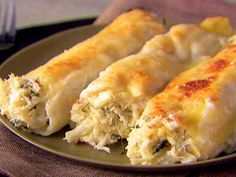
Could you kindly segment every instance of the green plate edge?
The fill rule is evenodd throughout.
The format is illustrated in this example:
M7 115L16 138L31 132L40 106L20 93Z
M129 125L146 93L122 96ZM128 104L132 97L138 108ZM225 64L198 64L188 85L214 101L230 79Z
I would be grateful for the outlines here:
M94 150L91 146L84 144L74 145L76 144L70 144L63 140L66 128L48 137L44 137L33 134L29 134L21 130L16 128L10 123L6 117L0 116L1 121L9 130L26 141L40 148L55 154L71 159L94 166L99 167L118 169L136 171L168 171L189 169L205 167L228 162L236 159L236 153L218 157L213 159L202 161L186 164L162 165L130 165L127 157L122 154L123 148L121 143L111 146L111 154ZM12 72L18 75L26 73L44 63L54 56L61 53L64 50L69 48L80 41L82 41L93 35L104 27L104 25L86 25L88 26L79 27L61 32L35 43L23 49L12 56L3 63L0 67L0 76L5 79L9 73Z

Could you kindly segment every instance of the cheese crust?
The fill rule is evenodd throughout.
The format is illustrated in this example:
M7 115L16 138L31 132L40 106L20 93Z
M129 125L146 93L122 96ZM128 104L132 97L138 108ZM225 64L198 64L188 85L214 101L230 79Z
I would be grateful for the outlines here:
M168 84L163 92L153 97L148 103L138 123L139 128L133 129L128 138L127 154L132 164L161 164L188 163L200 160L204 160L215 157L222 152L230 153L235 150L236 144L236 117L235 119L236 109L236 45L232 44L211 59L204 61L195 67L183 73L176 77Z
M146 41L155 35L163 32L164 28L156 19L154 15L142 10L137 9L121 15L96 35L76 45L70 49L52 59L44 65L39 67L27 74L20 77L17 77L12 74L9 79L0 82L0 102L1 114L6 116L14 125L28 130L41 135L47 136L59 130L69 122L70 111L73 104L83 88L84 88L94 79L98 76L99 72L115 61L119 59L139 51Z
M76 127L72 130L66 133L65 139L70 143L85 142L93 145L96 149L110 151L106 145L112 144L123 138L127 138L132 128L134 128L148 100L157 93L161 91L169 80L182 71L192 67L201 61L207 59L218 52L225 46L228 36L232 35L232 29L227 18L219 17L215 17L204 20L200 25L190 24L182 24L172 27L168 33L156 36L146 43L142 50L137 54L129 56L114 63L101 73L99 77L91 83L82 92L79 99L73 106L71 113L71 120ZM216 24L225 22L225 29L229 29L229 34L220 34L220 30L212 29L211 24Z

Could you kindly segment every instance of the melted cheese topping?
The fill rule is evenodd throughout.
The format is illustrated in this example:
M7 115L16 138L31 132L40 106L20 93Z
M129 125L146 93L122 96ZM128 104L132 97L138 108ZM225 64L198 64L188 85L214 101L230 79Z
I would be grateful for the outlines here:
M100 74L99 78L90 83L88 87L82 91L80 98L72 108L71 121L76 124L76 128L66 133L66 139L70 142L86 142L96 147L97 145L101 149L107 145L115 143L120 138L127 138L129 133L135 126L149 98L156 93L160 92L168 81L180 72L199 63L201 60L205 60L220 50L226 44L228 36L232 31L226 36L213 33L211 27L204 28L208 22L204 22L202 25L177 25L171 28L169 32L163 35L158 35L146 43L142 49L138 54L127 57L113 64ZM212 18L209 22L216 21L214 24L220 23L224 19L216 18ZM226 22L226 28L230 26ZM87 110L86 114L82 110ZM114 139L114 135L119 138Z
M193 162L197 160L204 160L215 157L222 152L232 152L236 146L235 132L236 122L235 116L236 112L236 91L236 57L235 55L236 45L230 45L210 60L202 62L198 66L183 73L178 76L170 82L162 93L158 94L149 101L140 119L138 124L140 128L133 130L130 134L128 140L127 154L130 159L132 164L164 164ZM171 145L165 151L154 153L150 147L145 149L142 143L153 145L166 140ZM183 146L187 143L187 149Z
M75 102L81 91L83 89L93 80L98 76L99 72L103 70L109 65L115 61L134 53L135 53L141 49L145 42L157 34L164 32L164 28L151 13L138 9L136 9L129 12L122 14L118 17L109 25L95 35L75 45L68 50L56 56L43 65L35 69L19 78L17 76L13 82L23 82L29 77L32 81L31 87L23 89L13 86L9 86L6 84L12 84L7 80L0 87L0 95L3 95L5 101L0 100L0 107L9 119L24 120L28 127L32 128L33 132L44 136L48 136L58 131L69 123L70 111L74 102ZM31 100L28 96L36 84L36 80L39 82L45 93L39 95L39 101L35 98ZM37 105L37 109L33 111L29 111ZM45 125L48 123L47 118L49 119L49 124L45 129ZM9 92L11 95L11 100L9 100L8 96ZM41 102L42 97L46 97L44 101ZM8 107L8 101L11 101L9 109ZM37 110L43 107L42 111Z

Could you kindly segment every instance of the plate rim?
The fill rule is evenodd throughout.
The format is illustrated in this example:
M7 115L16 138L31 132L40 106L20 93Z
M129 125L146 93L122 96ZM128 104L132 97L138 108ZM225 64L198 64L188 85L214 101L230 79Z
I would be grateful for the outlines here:
M99 161L95 159L87 159L80 157L75 156L62 152L60 152L51 148L46 146L46 145L35 142L37 141L30 140L23 134L19 132L23 132L23 130L13 127L6 117L0 115L0 119L1 123L3 123L6 128L25 141L30 144L35 146L36 147L57 155L80 162L84 164L87 164L95 167L110 168L121 170L132 171L173 171L182 170L189 169L187 170L211 166L220 164L224 162L228 162L232 161L236 159L236 153L231 153L231 154L215 158L202 161L199 161L187 164L188 163L184 164L162 165L140 165L122 164L118 164Z
M140 165L122 164L118 164L110 162L103 162L99 160L93 159L87 159L82 157L74 156L64 152L60 152L41 143L37 143L36 141L30 140L22 133L20 133L24 131L17 128L13 127L6 117L0 115L0 120L4 125L4 126L16 135L28 143L35 146L36 147L47 151L48 152L70 159L86 164L93 166L112 169L131 171L172 171L188 169L193 169L212 166L226 162L232 161L236 159L236 154L235 152L230 154L215 158L202 161L199 161L187 164L159 165ZM83 30L83 28L94 27L101 27L101 28L105 26L104 24L99 24L101 25L87 25L73 28L62 31L49 36L34 43L20 50L5 60L0 66L0 71L7 64L23 53L29 51L33 48L54 38L57 36L68 34L79 29ZM48 137L44 137L42 138L46 138Z

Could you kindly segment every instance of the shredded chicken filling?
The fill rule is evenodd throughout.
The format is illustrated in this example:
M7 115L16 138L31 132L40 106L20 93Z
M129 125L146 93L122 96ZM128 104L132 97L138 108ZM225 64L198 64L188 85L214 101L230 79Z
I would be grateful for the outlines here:
M180 128L169 129L167 126L162 126L157 128L153 128L143 127L134 129L129 138L128 139L127 154L130 159L132 164L164 164L183 163L187 163L196 161L200 155L198 149L194 144L190 136L186 132L186 131ZM149 133L144 134L148 131Z
M10 121L13 122L14 126L19 127L23 129L40 129L45 126L49 125L49 119L47 119L41 94L42 94L42 89L38 81L30 79L21 78L17 77L17 79L10 79L9 82L10 93L9 94L9 107L8 114L7 112L9 118L10 116Z
M82 142L86 142L94 146L95 148L103 150L105 149L100 148L106 145L115 143L119 140L123 138L127 138L131 130L135 125L134 115L134 111L131 106L123 110L120 105L114 104L110 104L107 106L99 107L95 107L88 103L81 103L76 109L72 109L72 121L76 123L77 125L75 129L67 133L66 138L69 142L76 142L80 141ZM88 131L84 130L87 129Z

